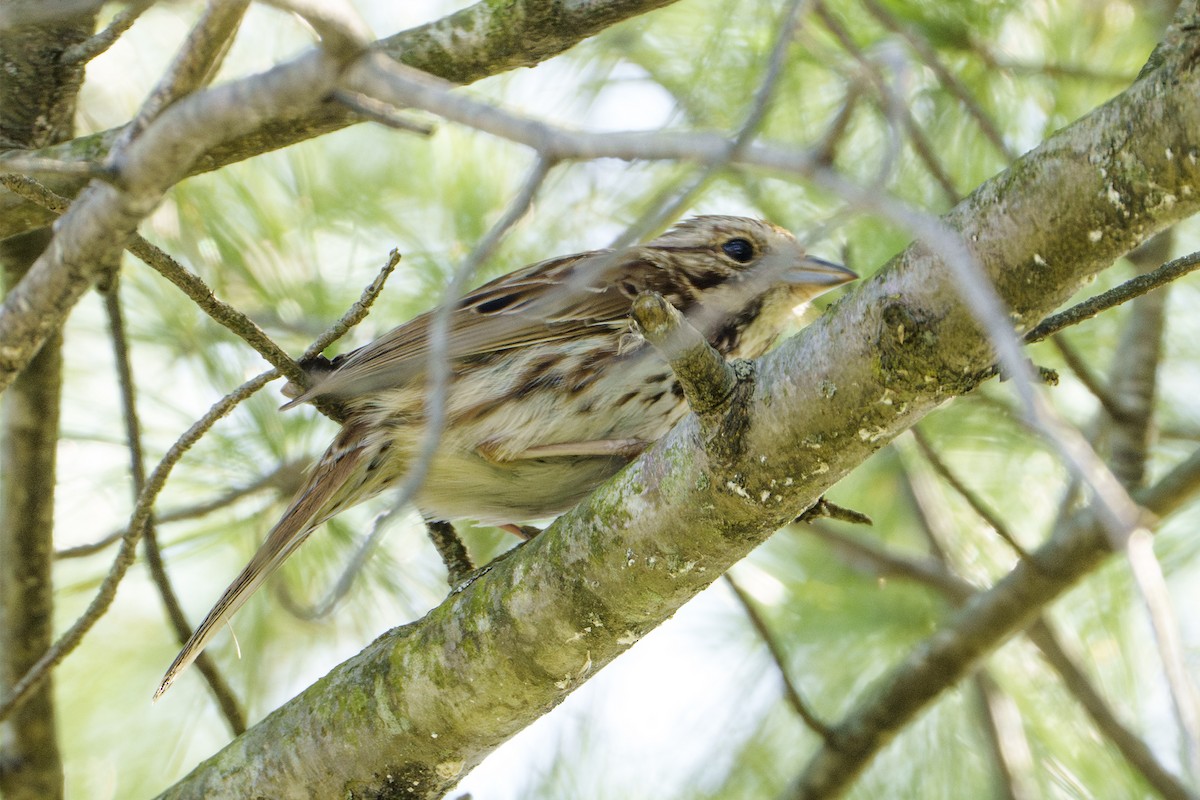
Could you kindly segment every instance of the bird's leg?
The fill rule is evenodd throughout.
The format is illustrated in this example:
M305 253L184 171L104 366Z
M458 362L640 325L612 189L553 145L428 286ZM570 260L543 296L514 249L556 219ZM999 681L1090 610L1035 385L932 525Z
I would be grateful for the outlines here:
M457 587L474 572L475 568L467 550L451 523L443 520L425 520L428 534L448 570L448 582L451 588Z
M542 529L529 525L519 525L511 524L499 525L500 529L519 537L523 542L528 541L540 533Z

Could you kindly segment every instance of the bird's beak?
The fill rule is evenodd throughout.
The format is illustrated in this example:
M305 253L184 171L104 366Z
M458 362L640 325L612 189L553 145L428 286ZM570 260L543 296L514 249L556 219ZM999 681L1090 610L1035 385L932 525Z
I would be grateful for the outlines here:
M812 256L806 255L796 267L788 270L786 278L788 282L794 285L820 286L827 290L860 278L855 272L843 266Z

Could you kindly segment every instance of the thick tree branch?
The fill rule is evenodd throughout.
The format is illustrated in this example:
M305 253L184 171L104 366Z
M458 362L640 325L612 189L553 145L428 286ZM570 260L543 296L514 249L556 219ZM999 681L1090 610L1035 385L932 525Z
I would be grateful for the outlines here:
M447 17L382 39L373 48L406 64L460 85L520 67L530 67L561 53L610 26L668 4L675 0L571 0L559 3L545 3L538 0L517 0L505 3L480 2ZM189 168L189 175L206 172L355 124L364 118L332 99L281 118L263 120L258 126L210 147ZM46 211L5 191L0 191L0 240L49 223L53 219ZM118 128L77 139L60 146L39 151L37 155L64 161L102 161L123 129ZM56 193L70 197L81 191L87 181L78 177L60 176L46 184Z
M951 270L926 247L914 245L815 324L758 363L737 453L725 453L717 465L705 453L696 417L690 417L584 503L419 621L386 634L232 743L165 794L169 797L224 797L285 794L299 780L314 794L389 792L408 797L438 797L496 746L532 721L671 614L863 460L951 396L973 388L995 355L970 306L960 299ZM1184 190L1200 183L1200 71L1185 59L1165 58L1163 65L1104 106L1067 127L960 204L944 219L976 257L1017 319L1033 324L1063 302L1079 285L1147 236L1200 210L1200 193ZM1044 546L981 601L966 607L960 623L927 643L884 690L871 718L835 731L841 746L825 750L804 784L843 785L894 731L1110 552L1105 534L1088 524Z

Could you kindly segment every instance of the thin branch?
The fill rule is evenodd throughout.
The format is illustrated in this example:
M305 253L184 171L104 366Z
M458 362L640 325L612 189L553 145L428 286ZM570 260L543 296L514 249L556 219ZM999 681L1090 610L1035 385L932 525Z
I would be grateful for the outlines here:
M359 298L346 312L342 317L317 338L306 350L301 360L306 360L319 354L367 317L372 306L382 291L387 280L401 260L399 250L393 249L374 279L364 289Z
M16 174L25 175L47 174L73 176L89 179L94 178L108 182L115 180L117 174L110 166L92 161L68 161L25 154L19 151L11 152L0 156L0 175Z
M782 647L754 602L728 571L722 577L738 602L761 641L765 644L783 684L785 697L794 711L808 727L822 738L828 740L829 736L829 727L820 720L809 706L790 677L790 673Z
M997 796L1006 800L1031 800L1039 796L1029 777L1033 767L1033 758L1019 712L1012 698L1002 690L988 670L982 669L974 676L972 683L977 693L987 741L998 784Z
M452 589L457 587L470 576L475 569L474 564L467 549L451 523L433 520L425 523L429 537L447 568L447 582Z
M618 22L669 4L672 0L595 0L585 3L548 6L540 0L522 0L502 6L483 0L450 15L379 40L373 47L388 55L462 85L518 67L528 67L569 49L582 40ZM211 148L187 170L190 175L198 174L341 129L362 119L334 102L319 102L315 107L262 123ZM8 192L0 192L0 239L47 224L50 217ZM121 132L117 128L38 150L39 155L67 159L101 160ZM60 194L71 196L84 188L83 180L63 180L54 187ZM0 5L0 24L13 17L12 4ZM529 42L538 42L536 53L530 53ZM69 0L54 3L56 8Z
M1063 680L1063 684L1087 712L1101 733L1113 743L1130 764L1167 800L1197 800L1174 775L1164 767L1144 741L1120 721L1112 709L1084 674L1068 656L1043 615L1024 631ZM869 540L848 536L825 526L813 525L803 530L824 540L850 565L869 574L910 580L941 594L956 607L961 607L977 594L977 588L949 572L944 563L932 558L917 559L897 553ZM1200 457L1197 458L1193 478L1200 481ZM1200 491L1198 484L1191 492L1193 496Z
M391 128L410 132L429 137L435 130L434 126L398 113L394 108L375 99L356 92L340 89L335 91L333 98L351 110L367 119L377 122ZM6 162L0 161L0 167Z
M446 401L452 376L449 354L450 315L479 267L489 258L504 236L530 209L537 194L556 162L539 155L529 170L519 191L506 210L458 268L443 293L442 302L434 311L428 328L428 350L424 412L425 427L417 453L402 484L395 492L394 508L401 508L409 502L422 485L443 433L445 421ZM363 549L373 546L374 531ZM448 572L456 569L455 564L447 563Z
M846 29L821 0L817 0L815 11L825 26L861 67L878 93L889 117L895 117L900 123L913 146L913 150L924 164L950 204L958 202L962 197L951 177L936 155L934 147L923 129L913 116L908 106L887 84L879 73L877 68L858 46Z
M317 50L262 74L228 82L181 99L167 106L127 147L117 149L120 188L93 182L58 222L54 246L45 251L18 284L9 289L0 308L0 338L7 344L0 352L0 392L7 386L98 277L98 265L108 263L123 248L141 220L153 210L168 189L184 177L198 159L221 142L253 132L269 121L293 117L313 109L332 91L346 65Z
M218 299L200 277L183 266L164 251L135 232L130 236L126 248L178 288L215 321L232 332L260 354L270 364L291 380L305 382L308 376L256 323L236 308ZM70 204L69 200L54 193L33 179L8 175L0 175L0 183L10 190L58 214L65 213Z
M263 0L268 4L295 14L303 19L320 38L322 48L340 60L349 61L370 46L375 37L362 17L348 0Z
M125 8L115 14L107 27L84 41L73 45L64 50L61 57L62 63L77 64L85 64L106 51L131 27L141 14L153 4L155 0L134 0L127 4Z
M1083 385L1097 400L1106 413L1115 421L1123 420L1127 415L1116 399L1095 374L1087 363L1065 336L1058 334L1050 337L1050 342L1059 352L1067 366Z
M1111 544L1088 511L1076 515L1034 553L988 591L978 594L948 623L893 670L877 692L835 726L830 745L820 748L788 791L788 797L803 798L824 797L849 783L888 739L940 693L968 673L974 664L1011 635L1035 622L1043 607L1104 561L1112 551ZM1182 505L1181 487L1190 488L1192 498L1200 489L1200 452L1179 465L1153 487L1137 493L1137 498L1148 510L1162 517Z
M1046 618L1041 616L1025 633L1060 677L1064 685L1082 706L1104 738L1113 743L1123 756L1164 799L1171 800L1196 800L1196 795L1185 787L1178 778L1165 768L1145 741L1122 723L1073 658L1069 655Z
M443 295L441 303L434 312L429 329L429 344L426 392L424 407L425 427L417 454L399 487L393 490L392 511L377 519L371 531L326 596L307 610L297 604L294 612L304 618L316 618L328 613L351 587L363 564L386 532L392 519L404 509L422 485L443 433L447 397L452 374L448 355L450 314L480 265L486 261L507 231L528 211L553 165L539 157L531 168L516 198L455 272ZM455 573L459 567L458 563L446 562L448 572Z
M119 293L119 281L114 278L104 295L121 394L123 414L129 451L133 493L135 503L145 486L145 475L140 428L136 405L135 386ZM143 531L144 546L152 578L158 590L169 619L182 643L191 635L191 631L163 563L157 542L155 520L151 514L146 520ZM246 729L245 719L228 684L210 659L206 658L204 663L198 665L232 732L236 737Z
M201 15L171 62L145 100L134 119L124 127L107 155L109 163L119 162L128 147L165 108L180 98L201 88L212 80L225 56L249 4L249 0L208 0Z
M876 0L862 0L864 6L884 27L903 38L921 57L923 61L934 72L942 86L960 100L970 116L975 119L981 131L1007 161L1013 161L1017 156L1007 145L992 118L984 111L975 97L957 77L944 64L936 51L926 38L917 34L902 24Z
M1021 559L1029 559L1029 553L1016 539L1012 532L996 512L989 507L985 501L966 485L940 456L924 434L919 428L914 427L911 431L919 450L936 473L957 493L964 499L976 514L1004 540Z
M275 370L270 370L248 381L220 400L171 446L149 477L134 509L129 528L111 568L85 612L24 675L0 701L0 721L5 718L46 678L50 671L70 653L107 610L115 597L118 586L136 557L136 549L143 533L154 502L174 467L188 450L220 419L228 414L239 404L279 376Z
M1143 484L1153 432L1154 399L1157 393L1158 369L1162 358L1167 296L1166 290L1140 297L1132 302L1112 364L1110 382L1114 402L1123 412L1113 419L1110 431L1111 449L1110 459L1116 476L1128 488L1135 490ZM1194 779L1200 779L1200 704L1185 663L1178 622L1160 565L1155 556L1148 530L1132 536L1125 551L1136 586L1148 613L1181 735L1182 760ZM1167 229L1130 254L1130 259L1141 271L1162 260L1171 249L1172 231Z
M1027 784L1029 746L1011 699L999 689L986 666L978 669L970 680L979 698L981 720L1000 795L1015 800L1033 796ZM945 591L952 604L959 605L974 594L969 585L958 577L944 545L955 537L949 526L950 515L944 512L944 496L931 492L932 484L904 464L902 473L906 488L914 504L918 521L933 554L934 570L941 575L939 586L947 587ZM1013 546L1016 540L994 513L961 483L915 427L910 429L918 449L934 472L964 496L978 515ZM1028 562L1028 554L1018 547L1019 556Z
M1051 63L1036 63L1029 61L1023 61L996 54L986 42L972 37L968 50L978 56L988 68L995 70L1035 76L1072 79L1094 84L1112 84L1126 86L1136 77L1132 74L1119 72L1109 72L1082 65Z
M1152 538L1148 532L1140 531L1131 536L1126 549L1126 556L1148 614L1172 702L1172 706L1180 732L1182 756L1187 771L1194 777L1200 774L1200 701L1187 667L1187 659L1181 639L1180 628L1161 567L1153 551Z
M182 265L162 249L135 233L128 242L127 249L179 289L213 320L236 335L257 352L282 375L290 380L303 382L308 380L307 375L291 357L277 344L251 319L239 310L217 298L202 278Z
M245 485L236 487L209 501L154 515L158 525L199 518L228 507L240 500L268 488L276 490L284 494L290 494L299 488L301 476L308 466L307 459L282 464L274 470ZM121 540L127 534L128 528L121 528L94 542L56 550L55 560L85 557L98 552Z
M423 109L443 118L531 148L552 162L606 158L625 160L680 160L710 164L728 158L729 137L719 133L678 133L667 131L620 131L599 133L561 128L533 118L514 113L455 91L454 84L375 54L359 61L343 82L342 87L400 108L410 107ZM810 154L789 146L750 144L729 161L778 173L808 176L816 164Z
M782 12L777 34L762 79L759 83L744 120L729 142L726 157L708 162L689 184L676 192L674 198L665 202L656 210L645 213L637 224L629 226L611 246L615 249L627 246L645 237L682 213L717 172L723 169L745 149L760 129L775 93L787 59L787 54L807 10L807 0L791 0Z
M231 331L254 349L283 375L299 386L308 387L309 374L266 334L256 323L236 308L218 299L200 277L177 262L168 254L135 232L129 238L127 249L182 291L216 322ZM379 274L345 315L310 346L301 360L315 356L363 319L389 276L401 259L394 249ZM33 179L0 174L0 184L58 214L66 211L70 201L50 191ZM323 414L336 421L342 420L342 411L331 404L318 399L314 404Z
M957 605L963 603L977 592L978 588L962 578L948 571L944 561L931 557L918 558L897 553L868 539L845 534L830 526L817 523L802 529L826 542L847 562L857 567L869 570L871 574L886 577L895 577L913 581L930 587Z
M1024 335L1025 343L1039 342L1070 326L1078 324L1101 313L1170 283L1200 268L1200 251L1172 260L1150 272L1131 279L1111 289L1047 318Z

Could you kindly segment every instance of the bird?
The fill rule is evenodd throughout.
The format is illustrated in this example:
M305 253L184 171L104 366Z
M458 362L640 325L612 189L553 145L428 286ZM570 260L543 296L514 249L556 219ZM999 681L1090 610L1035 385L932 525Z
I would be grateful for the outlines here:
M657 291L726 358L758 358L795 323L797 310L822 293L858 278L850 269L809 255L792 233L769 222L745 217L706 215L684 220L650 242L612 250L596 250L544 260L498 277L461 297L450 310L446 354L451 370L443 412L444 428L412 502L428 521L467 519L521 533L517 523L553 517L572 507L672 428L688 411L684 393L665 358L639 336L629 313L638 294ZM158 699L265 580L327 519L404 481L422 444L433 310L394 328L371 343L333 359L306 363L312 388L297 392L286 408L319 398L339 404L347 412L342 428L251 560L223 593L168 668L154 696Z

